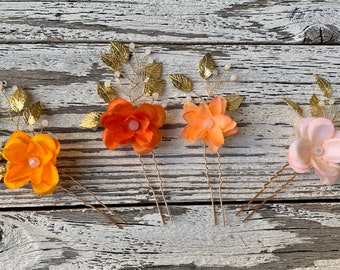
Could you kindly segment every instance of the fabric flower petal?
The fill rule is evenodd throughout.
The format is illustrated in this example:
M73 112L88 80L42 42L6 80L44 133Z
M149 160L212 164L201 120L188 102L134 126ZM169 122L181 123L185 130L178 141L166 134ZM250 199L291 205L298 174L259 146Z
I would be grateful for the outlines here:
M217 96L212 99L212 100L209 104L209 109L212 115L224 114L226 110L227 99Z
M52 137L47 134L37 134L32 138L32 142L34 142L41 146L41 147L53 155L52 156L51 160L53 161L53 164L56 164L56 159L60 152L60 145L59 141Z
M204 140L205 145L207 145L208 146L210 151L213 153L217 152L219 147L220 146L215 145L209 137L206 137Z
M15 143L14 144L11 140L7 141L10 143L6 144L2 152L2 156L8 161L17 164L19 164L24 162L28 160L27 155L28 143L22 142L23 141L18 141Z
M203 139L206 136L202 135L206 133L205 129L201 128L201 129L194 128L189 126L187 126L182 130L181 135L181 137L192 143L199 139Z
M210 139L213 144L219 147L220 146L224 143L224 138L223 133L219 126L215 125L207 131L207 135L209 139Z
M42 177L43 171L45 166L43 165L42 165L38 167L34 169L33 168L30 176L30 179L32 183L32 185L36 185L40 184L41 180L42 182Z
M238 127L237 126L235 127L234 128L227 131L222 134L225 136L230 136L235 134L238 133Z
M108 129L105 129L102 133L102 140L107 148L111 150L113 150L119 146L120 145L129 142L133 135L133 134L130 136L126 138L123 137L127 134L118 134ZM125 139L126 141L126 142L124 141Z
M216 115L212 117L213 122L221 128L223 133L224 133L230 130L235 128L237 124L230 116L222 114L218 115Z
M124 115L131 115L133 112L134 114L135 109L131 103L126 100L122 98L116 98L109 103L107 110L107 112L114 113L118 113Z
M315 169L315 172L318 176L320 179L320 184L325 185L332 185L336 183L339 178L339 174L332 176L326 176L321 174L317 171Z
M149 104L145 103L138 107L135 114L137 115L141 114L144 115L150 120L151 124L158 128L164 125L166 119L166 115L164 110L162 106L153 104Z
M324 141L333 137L334 133L334 125L331 120L324 118L315 118L309 125L307 129L307 131L309 139L314 146L321 146Z
M185 113L189 112L190 111L194 111L195 113L198 109L198 106L192 102L188 102L190 101L186 102L185 102L183 106L184 112Z
M136 140L131 142L131 145L136 152L141 155L147 154L151 152L156 146L156 145L160 143L162 139L162 135L160 131L156 128L152 130L151 131L153 135L152 138L150 142L146 144L139 144L139 141Z
M306 117L308 118L303 118L296 122L294 126L294 132L296 137L299 138L303 137L306 138L308 137L307 129L309 125L312 121L316 119L317 118L311 117Z
M46 195L54 192L59 181L59 176L57 168L51 163L45 165L42 171L41 180L39 183L32 182L32 186L35 193L42 195Z
M310 146L310 144L308 140L302 138L298 138L290 145L289 149L289 153L288 160L289 164L295 172L300 173L304 173L308 171L311 167L312 165L310 161L311 157Z
M326 140L322 146L323 150L322 159L327 160L325 161L336 163L340 163L340 138L331 138L333 139Z
M6 168L6 173L4 179L4 183L8 188L13 189L22 187L24 185L30 181L30 171L31 173L30 167L26 164L17 164L7 163Z
M338 164L328 162L320 158L312 158L311 161L313 168L314 166L314 171L317 173L321 180L322 181L330 182L331 179L336 180L340 174L340 168Z

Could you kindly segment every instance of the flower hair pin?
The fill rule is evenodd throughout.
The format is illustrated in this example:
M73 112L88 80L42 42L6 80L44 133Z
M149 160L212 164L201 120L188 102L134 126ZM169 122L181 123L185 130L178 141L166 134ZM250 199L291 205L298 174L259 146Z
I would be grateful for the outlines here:
M153 195L163 225L165 222L158 198L148 173L146 164L144 163L145 155L150 154L153 161L159 182L160 193L168 215L172 222L172 216L166 200L163 188L163 181L154 152L154 148L162 141L162 135L159 129L164 125L166 118L166 114L164 108L166 104L161 105L155 104L155 101L163 90L166 82L161 78L162 70L162 63L153 61L149 56L151 52L148 48L141 57L132 42L128 48L120 42L113 41L110 44L111 53L100 55L102 61L114 71L115 82L108 80L97 84L97 93L108 105L107 109L104 113L92 112L86 115L79 126L87 128L95 128L103 125L102 139L105 145L109 150L113 150L122 145L129 144L138 155L146 181ZM118 97L118 95L124 96L126 98ZM140 103L136 108L135 103Z
M295 123L294 129L295 139L289 148L288 161L279 171L275 173L256 195L235 214L240 215L251 203L261 195L264 191L285 169L290 167L293 171L293 175L280 187L271 195L267 197L246 216L242 221L245 222L268 201L272 199L293 181L294 181L299 173L306 173L313 169L320 179L320 184L330 185L335 184L340 175L340 130L336 130L333 123L339 115L334 106L334 99L331 98L332 90L330 83L325 79L319 75L315 75L316 82L323 94L323 98L319 99L314 93L309 101L311 117L305 117L302 108L296 103L287 99L282 100L297 112L302 118Z
M15 131L0 130L1 134L9 136L2 144L0 163L6 161L6 166L0 166L1 173L0 178L8 189L16 189L30 183L34 192L39 195L47 195L55 192L58 187L82 202L86 206L96 211L119 228L123 228L113 218L86 201L75 193L69 188L63 185L59 181L60 175L69 179L83 190L92 195L96 202L102 206L112 215L117 218L123 223L125 220L109 208L100 200L92 192L71 176L56 167L57 160L60 150L60 144L58 140L43 130L48 126L48 120L41 120L38 132L35 127L38 123L42 112L41 105L39 101L26 106L27 100L27 95L25 90L19 86L13 86L11 95L6 91L7 83L3 82L0 86L0 90L7 104L6 108L2 106L0 109L2 114L7 114L7 117L2 117L3 126L9 123L14 125Z
M193 81L188 77L181 74L172 74L168 76L175 88L191 94L201 102L197 105L191 101L192 97L188 95L187 100L184 104L184 108L183 117L187 124L181 133L181 137L192 143L198 140L203 140L204 152L203 156L205 165L205 171L207 183L210 192L213 218L213 224L216 225L216 220L215 197L207 156L207 147L213 153L217 153L218 175L219 187L218 185L219 201L224 226L226 224L222 193L223 179L219 149L224 143L224 137L236 134L238 130L237 123L229 116L224 113L233 111L239 108L244 98L235 94L231 94L224 98L217 96L212 97L218 88L229 81L233 81L237 78L233 75L227 78L225 73L229 70L230 66L225 66L224 71L219 75L212 58L208 52L198 63L198 69L200 77L206 82L205 87L206 96L199 95L193 88Z

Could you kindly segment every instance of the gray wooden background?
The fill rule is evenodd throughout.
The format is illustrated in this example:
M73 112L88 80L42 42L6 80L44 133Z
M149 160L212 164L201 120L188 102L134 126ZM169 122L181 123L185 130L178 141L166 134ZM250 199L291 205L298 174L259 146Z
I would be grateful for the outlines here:
M288 148L293 139L292 125L299 117L280 100L285 97L301 103L306 110L311 93L318 93L313 74L320 74L332 82L336 104L340 110L340 35L340 4L338 0L297 0L169 1L78 1L0 1L0 80L25 87L32 100L40 100L43 105L44 118L50 120L48 130L60 140L62 147L57 166L80 181L108 205L127 219L128 223L120 230L61 190L49 196L41 197L33 194L29 186L16 190L8 190L0 183L0 269L174 269L178 270L207 269L340 269L340 185L320 186L314 173L302 175L281 194L259 211L246 223L241 222L246 213L239 217L234 214L287 160ZM233 66L231 73L239 78L219 89L218 94L237 93L245 97L243 105L233 116L239 123L239 135L228 138L220 152L224 177L223 197L228 225L222 226L220 214L217 227L211 225L210 195L206 185L202 144L191 145L179 137L185 124L181 117L182 105L187 95L176 91L168 80L162 100L167 100L167 121L162 131L164 140L155 151L165 183L164 189L174 217L174 223L161 224L152 196L147 187L137 155L127 146L111 152L102 144L100 131L82 129L78 125L85 114L94 110L103 111L107 105L96 95L96 82L112 77L112 72L103 65L97 55L109 49L108 40L136 43L138 50L151 49L153 59L164 62L163 74L183 73L193 78L196 91L203 91L204 85L197 73L197 61L209 51L220 68L229 63ZM144 158L157 188L151 157ZM208 155L213 172L217 172L216 157ZM288 176L288 171L276 183L275 188L282 184ZM83 198L91 200L90 196L79 191ZM264 195L269 195L273 189L269 189Z

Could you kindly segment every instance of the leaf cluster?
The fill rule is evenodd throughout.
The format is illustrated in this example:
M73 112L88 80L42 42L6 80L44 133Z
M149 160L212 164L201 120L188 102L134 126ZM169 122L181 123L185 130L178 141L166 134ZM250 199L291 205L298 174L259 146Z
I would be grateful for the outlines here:
M24 89L20 86L19 85L9 98L8 100L10 111L17 113L20 118L20 114L21 112L26 125L34 125L39 119L41 115L41 105L40 101L27 105L26 106L27 100L27 95Z
M207 81L213 76L215 68L215 64L210 53L207 53L203 58L199 60L198 65L198 72L201 78ZM192 92L196 94L193 89L193 83L191 79L187 76L182 74L171 74L168 76L171 81L174 87L179 90L187 93ZM239 95L235 94L231 94L226 97L227 103L227 111L233 111L238 109L243 101L243 97ZM206 89L209 95L213 91ZM218 87L215 85L211 88L214 90Z
M328 114L328 116L332 121L338 112L334 112L334 110L333 105L331 101L331 96L333 91L331 85L328 80L319 75L315 74L314 76L317 84L319 88L328 102L329 108L328 112L332 112L336 114L332 116ZM326 116L326 112L325 107L318 97L314 94L313 93L309 101L309 105L311 116L316 117L324 117ZM297 103L285 98L281 99L302 117L304 117L304 115L302 107Z

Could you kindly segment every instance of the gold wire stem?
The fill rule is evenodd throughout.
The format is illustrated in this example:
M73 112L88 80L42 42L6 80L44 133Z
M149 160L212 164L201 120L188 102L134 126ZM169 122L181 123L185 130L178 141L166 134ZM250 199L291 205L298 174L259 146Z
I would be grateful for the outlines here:
M141 69L141 65L137 54L135 49L134 51L133 49L133 55L135 59L137 68L137 70L140 70ZM136 72L135 73L138 77L138 72Z
M210 192L211 198L212 211L213 219L213 225L216 225L216 213L214 201L214 194L213 189L211 184L211 180L209 175L209 171L208 162L206 154L206 149L207 147L205 143L204 144L204 154L203 156L205 164L205 168L207 184Z
M236 214L236 216L238 216L249 206L251 205L254 200L258 198L271 183L278 177L280 173L290 165L287 162L286 164L282 166L280 170L276 172L274 176L271 177L267 183L263 185L262 189L250 200L249 199L248 203L243 206Z
M19 130L20 120L20 112L18 112L17 115L16 129Z
M165 223L160 206L158 201L157 196L153 187L152 186L151 182L147 174L146 167L145 169L145 164L142 159L141 156L142 155L139 155L139 159L142 166L142 167L144 174L145 179L147 182L148 186L152 192L156 205L157 208L159 213L162 224L166 224Z
M13 133L8 132L4 131L0 131L0 134L8 135L9 136L13 134Z
M120 229L122 229L122 226L118 224L109 216L92 205L88 203L83 199L68 189L60 185L59 186L62 190L66 192L70 195L74 197L78 200L80 201L86 206L93 209L95 211L99 214L101 215L110 222Z
M6 94L4 90L5 89L1 87L1 91L6 100L8 104L12 104L10 102L10 100ZM15 123L13 119L13 117L11 113L11 110L7 110L8 116L9 114L10 120L11 118L14 123Z
M154 153L154 151L151 152L153 160L155 164L155 168L157 172L157 174L160 184L160 189L165 206L169 217L171 221L172 222L173 222L173 218L171 214L169 206L168 206L166 198L164 193L163 184L163 177L162 179L160 171L158 167L158 163Z
M225 212L223 203L222 192L223 181L222 176L222 172L221 165L222 167L220 154L218 150L217 152L218 165L218 169L219 187L219 196L221 212L222 216L223 224L225 227L226 223Z
M247 215L245 219L243 219L243 222L245 222L256 212L264 205L267 201L272 199L284 189L296 178L297 174L298 173L294 172L293 176L287 180L284 184L271 195L265 198L251 213Z
M92 196L95 200L97 202L109 212L114 216L115 216L120 219L123 223L127 223L127 221L117 213L110 208L104 203L89 189L81 184L80 181L79 181L75 179L70 175L67 174L63 171L59 169L59 172L63 174L62 175L69 178L80 187Z

